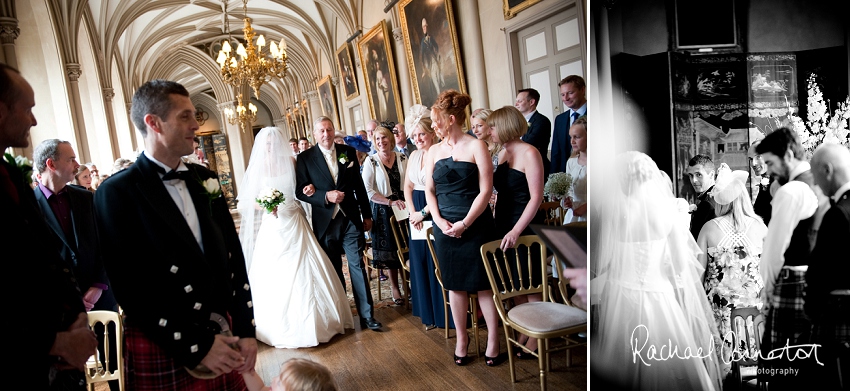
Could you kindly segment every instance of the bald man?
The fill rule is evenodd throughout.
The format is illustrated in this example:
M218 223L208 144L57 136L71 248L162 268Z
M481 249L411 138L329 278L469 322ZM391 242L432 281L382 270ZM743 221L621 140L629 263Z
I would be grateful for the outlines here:
M816 243L809 260L809 266L806 276L806 283L804 308L807 317L812 320L813 328L812 343L822 344L822 361L826 365L820 368L824 373L823 377L829 384L829 388L838 389L836 361L836 355L843 354L842 359L846 362L849 351L846 347L842 349L837 348L838 344L850 342L850 334L848 328L850 313L847 307L848 295L843 296L843 307L839 307L839 299L830 293L836 290L850 290L850 263L847 256L847 244L850 239L850 151L840 144L823 144L816 151L811 162L811 169L816 183L830 200L831 207L825 213L818 231Z

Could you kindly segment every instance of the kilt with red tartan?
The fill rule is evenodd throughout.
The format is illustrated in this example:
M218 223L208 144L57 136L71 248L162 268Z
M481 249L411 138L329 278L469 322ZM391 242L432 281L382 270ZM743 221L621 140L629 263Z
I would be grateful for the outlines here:
M228 374L222 375L210 380L205 380L194 378L185 370L183 366L177 365L167 352L146 336L140 329L125 323L124 332L125 380L125 391L152 391L169 390L192 391L242 391L247 390L242 375L234 371Z
M804 314L805 271L783 268L777 278L772 297L761 347L761 357L767 357L772 350L781 349L786 346L804 345L809 343L811 334L811 323ZM758 375L761 381L773 381L770 387L785 389L784 386L795 385L810 374L808 370L815 361L813 356L807 359L794 357L798 354L797 349L790 348L785 351L777 350L774 354L775 358L781 353L783 357L770 360L759 359L759 366L762 372ZM797 375L791 376L786 374L776 375L777 371L786 371L797 370ZM800 348L807 353L813 349L806 346Z

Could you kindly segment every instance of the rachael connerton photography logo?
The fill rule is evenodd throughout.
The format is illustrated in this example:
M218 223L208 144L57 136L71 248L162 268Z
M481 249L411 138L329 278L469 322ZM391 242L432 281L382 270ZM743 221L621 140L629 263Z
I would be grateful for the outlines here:
M644 365L649 366L653 365L649 361L657 361L661 362L673 359L690 359L694 358L714 360L715 352L714 336L710 335L708 340L709 346L707 351L701 347L694 348L687 346L682 349L668 338L667 344L657 345L649 343L650 332L647 326L640 324L632 330L630 342L633 364L639 361ZM721 356L726 364L737 361L748 360L754 358L767 361L783 359L790 361L814 358L817 364L823 366L824 364L819 361L817 353L820 344L808 344L790 345L790 341L786 340L785 346L770 351L764 356L761 350L755 349L751 350L734 346L730 352L725 346L721 348ZM737 340L734 331L729 331L725 337L732 337L731 340Z

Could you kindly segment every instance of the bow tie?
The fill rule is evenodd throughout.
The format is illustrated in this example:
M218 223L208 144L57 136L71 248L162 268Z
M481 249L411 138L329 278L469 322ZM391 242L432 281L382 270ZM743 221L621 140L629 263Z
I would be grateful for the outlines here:
M159 172L165 175L162 178L163 181L171 180L175 179L186 180L189 174L189 170L179 171L172 169L166 173L164 169L157 165L156 167L158 172Z

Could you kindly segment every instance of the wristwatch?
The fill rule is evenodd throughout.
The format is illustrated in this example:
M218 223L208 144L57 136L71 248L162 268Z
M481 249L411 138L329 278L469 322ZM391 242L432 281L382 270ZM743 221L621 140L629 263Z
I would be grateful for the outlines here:
M426 217L427 214L426 213L424 209L424 207L420 212L423 217Z

